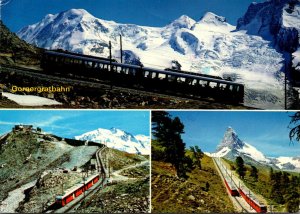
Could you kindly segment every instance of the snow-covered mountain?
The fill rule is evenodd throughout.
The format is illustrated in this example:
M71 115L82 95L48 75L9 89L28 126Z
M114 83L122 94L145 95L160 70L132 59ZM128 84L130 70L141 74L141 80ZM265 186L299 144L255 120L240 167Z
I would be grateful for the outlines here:
M236 157L241 156L244 160L246 162L250 164L259 164L271 166L277 169L287 170L298 171L300 172L300 157L281 157L275 158L267 157L260 151L253 146L239 139L237 133L230 127L228 127L221 142L218 146L215 153L210 153L212 154L206 153L210 156L215 157L223 157L230 160L235 161Z
M280 109L284 107L284 84L283 72L285 59L283 54L274 48L274 42L263 37L259 34L248 34L246 22L239 21L239 30L227 23L225 18L209 12L204 15L198 22L184 15L163 27L150 27L131 24L120 24L113 21L108 21L97 18L82 9L73 9L53 15L49 14L38 23L25 27L17 33L19 37L30 43L44 48L53 49L62 48L70 51L107 57L109 55L108 42L112 41L113 57L117 59L120 57L119 48L119 34L123 39L124 61L128 63L141 64L145 66L163 69L172 65L172 61L178 61L181 65L183 70L221 76L231 76L234 81L245 84L245 104L259 108Z
M297 0L270 0L262 3L252 3L249 7L246 13L243 17L238 20L237 29L240 30L246 30L248 34L259 35L268 40L273 41L275 46L281 50L292 54L293 67L300 72L300 36L300 2Z
M99 128L99 129L85 133L79 136L75 136L76 141L77 140L81 140L97 142L104 144L106 144L109 148L113 148L118 150L123 151L130 153L145 154L150 154L150 137L148 136L140 135L134 136L131 134L119 129L113 128L109 129L105 129Z

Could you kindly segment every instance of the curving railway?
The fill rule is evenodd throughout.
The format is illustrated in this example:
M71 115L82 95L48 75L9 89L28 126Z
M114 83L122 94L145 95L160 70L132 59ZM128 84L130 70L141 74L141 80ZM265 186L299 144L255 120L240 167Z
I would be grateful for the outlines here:
M108 147L104 146L97 150L96 154L96 163L97 173L88 177L83 182L72 187L64 192L64 195L60 195L56 196L56 201L47 212L56 213L60 213L73 212L88 196L92 195L101 189L105 188L108 183L109 183L107 173L107 169L105 169L102 152Z

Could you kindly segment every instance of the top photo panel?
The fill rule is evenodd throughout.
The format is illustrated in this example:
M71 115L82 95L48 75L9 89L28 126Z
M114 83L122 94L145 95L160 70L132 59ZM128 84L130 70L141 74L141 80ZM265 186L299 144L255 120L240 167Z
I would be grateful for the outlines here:
M0 108L36 108L143 109L263 109L271 110L300 109L299 95L300 89L300 2L296 0L169 0L61 0L50 0L46 1L34 0L0 0L1 9L0 34Z

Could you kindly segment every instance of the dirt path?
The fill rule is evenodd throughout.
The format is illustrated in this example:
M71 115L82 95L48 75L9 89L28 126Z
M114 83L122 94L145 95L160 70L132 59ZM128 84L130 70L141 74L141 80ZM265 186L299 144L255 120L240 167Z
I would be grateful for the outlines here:
M111 181L122 181L132 179L137 179L135 178L130 178L126 176L121 175L120 173L125 170L133 168L135 168L145 165L149 164L149 163L148 159L147 161L143 161L138 164L133 164L119 170L113 172L111 176Z

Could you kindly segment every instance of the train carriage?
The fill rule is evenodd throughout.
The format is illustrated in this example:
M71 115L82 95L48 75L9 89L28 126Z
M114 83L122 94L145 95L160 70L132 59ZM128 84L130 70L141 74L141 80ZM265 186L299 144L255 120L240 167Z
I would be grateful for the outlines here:
M191 97L199 97L204 98L211 97L217 100L234 103L243 103L244 93L244 85L237 83L214 76L182 71L178 71L170 69L162 70L135 65L124 64L104 58L92 57L80 54L75 54L50 51L45 51L42 62L41 67L47 72L53 73L57 72L63 75L67 75L72 76L76 75L89 78L98 78L104 81L109 80L112 84L118 85L142 88L149 90L169 93L174 95L179 94Z
M261 213L265 213L267 212L267 208L265 204L259 201L249 189L243 186L239 187L239 192L240 194L245 200L256 212Z
M62 207L74 200L75 198L79 196L84 192L86 191L99 181L99 175L97 174L98 175L93 175L89 177L86 181L76 185L66 190L63 195L60 195L56 196L55 202L58 206Z
M234 184L229 177L225 177L224 180L226 187L232 196L239 196L239 194L238 190Z

